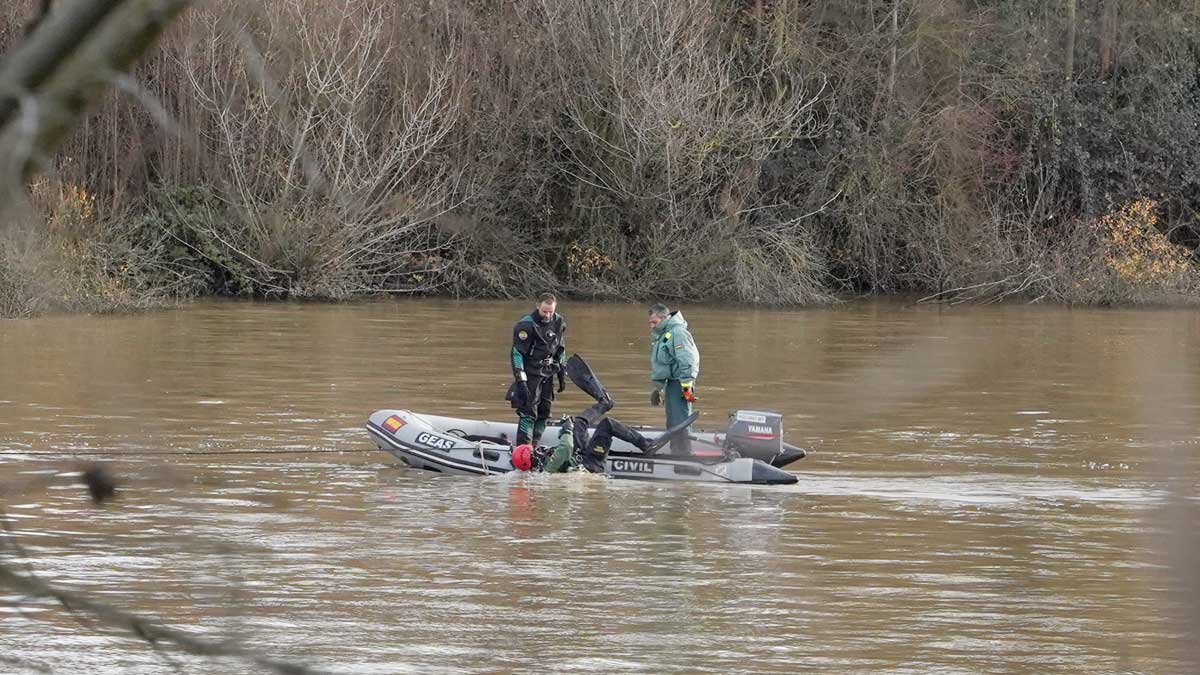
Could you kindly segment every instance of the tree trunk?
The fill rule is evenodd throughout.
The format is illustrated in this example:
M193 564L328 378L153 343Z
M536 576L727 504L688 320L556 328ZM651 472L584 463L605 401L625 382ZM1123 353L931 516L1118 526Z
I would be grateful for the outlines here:
M891 16L891 44L888 83L887 87L889 99L894 99L894 93L896 77L898 53L898 43L899 39L898 30L898 11L901 0L893 0L893 4Z
M1076 0L1066 0L1067 4L1067 32L1065 52L1065 64L1064 68L1065 80L1069 83L1073 81L1074 75L1073 71L1076 36Z
M1111 77L1116 68L1117 50L1119 39L1119 7L1118 0L1106 0L1102 19L1101 30L1100 61L1101 77L1106 79Z

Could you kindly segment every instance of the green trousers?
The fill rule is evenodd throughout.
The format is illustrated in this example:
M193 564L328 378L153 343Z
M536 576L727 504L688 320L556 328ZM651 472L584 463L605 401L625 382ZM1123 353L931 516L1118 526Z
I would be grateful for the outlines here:
M666 415L666 426L669 428L686 420L692 413L692 405L683 398L681 385L679 380L668 380L663 393ZM690 440L687 435L680 433L671 439L671 453L685 455L690 453Z

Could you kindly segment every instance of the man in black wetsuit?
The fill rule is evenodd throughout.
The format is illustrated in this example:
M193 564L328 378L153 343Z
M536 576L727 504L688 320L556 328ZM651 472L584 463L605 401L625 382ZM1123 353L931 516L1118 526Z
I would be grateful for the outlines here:
M565 377L563 371L565 349L564 345L565 319L556 312L556 297L551 293L543 293L534 311L521 317L514 326L510 359L514 380L506 396L518 413L518 427L515 441L516 445L538 442L548 422L555 393L554 380L556 375L558 382L557 393L565 389Z

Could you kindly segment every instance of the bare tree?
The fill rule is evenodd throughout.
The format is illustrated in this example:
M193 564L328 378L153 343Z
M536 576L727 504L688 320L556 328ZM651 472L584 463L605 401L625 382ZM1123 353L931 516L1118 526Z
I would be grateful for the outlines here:
M1076 36L1076 0L1066 0L1066 7L1067 11L1066 20L1066 43L1064 49L1064 75L1069 87L1071 82L1074 78L1074 59Z
M223 2L197 12L192 28L201 37L196 46L187 45L176 55L204 116L198 125L205 147L219 160L210 166L223 183L222 193L228 209L210 221L205 233L220 249L241 260L254 288L268 294L338 296L380 290L408 291L428 288L438 252L450 242L434 224L469 193L461 168L435 159L461 115L455 47L452 43L417 67L394 70L399 48L389 30L394 11L384 4L359 0L345 0L318 8L278 3L247 13Z
M724 44L731 27L717 5L706 0L681 2L616 0L604 3L571 0L543 4L549 38L556 54L556 75L566 95L564 105L571 124L557 135L565 151L556 168L578 184L578 208L604 209L627 220L633 244L621 261L633 276L626 281L666 296L698 296L700 287L719 297L794 302L816 300L823 270L819 256L812 255L800 215L774 205L758 203L758 182L764 161L778 150L821 131L813 109L821 96L821 74L798 73L785 68L778 52L739 55ZM618 241L597 241L605 250L621 250Z

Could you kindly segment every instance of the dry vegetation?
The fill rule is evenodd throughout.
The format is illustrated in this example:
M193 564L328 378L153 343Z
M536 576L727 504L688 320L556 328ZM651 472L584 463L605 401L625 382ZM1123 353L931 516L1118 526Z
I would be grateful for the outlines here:
M0 313L21 315L54 309L137 307L203 294L336 298L381 292L513 297L546 286L582 295L795 303L825 302L838 292L916 292L949 302L1014 297L1084 303L1171 302L1196 298L1195 218L1200 111L1200 16L1192 3L1109 0L1081 5L1072 24L1062 2L941 0L607 0L544 0L390 3L373 0L207 0L186 13L157 50L76 133L44 176L25 186L32 206L7 224L0 246ZM0 8L0 51L15 45L35 3L24 0Z

